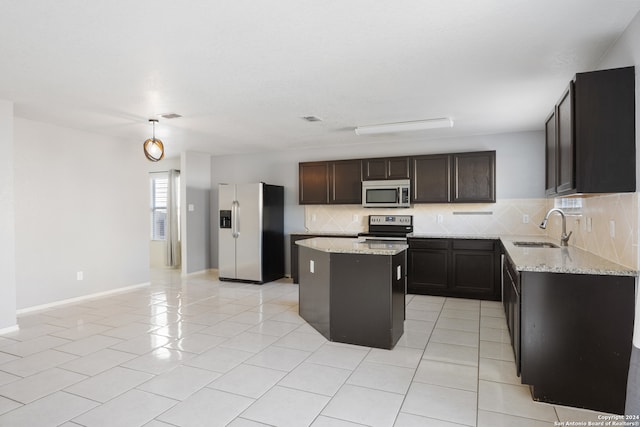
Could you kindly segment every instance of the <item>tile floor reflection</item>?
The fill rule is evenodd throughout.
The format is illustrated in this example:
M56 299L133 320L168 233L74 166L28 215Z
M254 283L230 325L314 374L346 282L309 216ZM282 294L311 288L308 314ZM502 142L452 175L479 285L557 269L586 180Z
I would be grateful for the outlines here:
M554 421L597 420L598 413L534 402L517 377L501 303L407 295L405 334L392 351L329 342L298 316L298 287L285 279L260 286L219 281L213 272L182 277L174 271L153 271L151 286L20 316L20 331L0 337L0 426L263 426L444 426L552 426Z

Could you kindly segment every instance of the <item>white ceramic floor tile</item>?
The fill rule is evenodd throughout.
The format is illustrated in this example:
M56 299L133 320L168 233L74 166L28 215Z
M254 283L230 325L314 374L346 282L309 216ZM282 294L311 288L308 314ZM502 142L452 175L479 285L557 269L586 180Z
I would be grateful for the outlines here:
M274 315L270 318L271 320L284 322L297 324L298 325L304 324L305 320L300 317L298 313L297 307L294 311L288 310Z
M416 368L420 362L423 352L419 349L415 349L406 347L396 346L391 350L372 348L364 360L364 361L369 362L379 363L409 368Z
M332 399L322 413L327 416L371 426L392 426L399 411L403 400L404 395L349 385L344 385Z
M547 421L537 420L519 417L516 416L480 410L478 412L478 427L511 427L515 426L520 427L548 427L554 424Z
M228 320L232 322L242 323L250 325L256 325L260 323L265 321L274 315L266 313L254 311L246 311L239 314L232 316Z
M227 427L271 427L269 425L250 420L242 418L238 417L240 418L235 418L231 423L227 424Z
M185 362L184 364L191 366L209 370L222 373L226 373L235 367L254 355L254 353L244 351L231 348L219 347L215 347L197 356L193 357Z
M187 427L195 427L206 426L210 427L225 426L255 401L246 397L207 388L204 388L161 415L157 417L158 420L166 422L176 426Z
M57 392L0 416L0 425L4 426L19 427L50 427L58 426L72 418L96 407L99 403L63 392Z
M310 356L311 352L274 346L270 346L268 347L246 361L245 363L254 365L288 372L292 370Z
M246 332L250 332L268 335L272 335L278 337L282 337L296 329L300 325L285 322L281 322L272 320L267 320L252 327Z
M413 309L406 309L406 319L415 320L427 321L432 322L436 322L439 316L440 312L438 311L417 310Z
M0 366L5 363L19 359L19 356L14 355L7 353L1 352L0 350Z
M548 404L533 401L530 394L528 386L522 385L515 385L492 382L480 380L479 385L478 409L523 417L528 418L542 420L550 422L558 420L553 406Z
M165 336L174 339L178 339L182 338L187 337L202 330L208 327L205 325L183 321L179 321L181 322L173 323L168 325L162 326L158 329L154 330L153 334Z
M479 347L479 333L439 328L436 328L432 333L430 339L431 342L436 342L450 344L461 345L473 347Z
M362 424L349 422L349 421L342 420L335 418L319 415L316 419L311 425L311 427L362 427Z
M328 340L319 334L311 334L294 331L277 340L273 345L288 348L312 352L318 349L324 344L328 342Z
M165 347L192 353L199 354L226 341L228 338L206 334L198 333L194 333L169 343Z
M135 322L124 325L120 327L110 329L101 333L105 335L125 340L129 340L139 336L147 334L152 332L156 329L158 329L158 326L142 323Z
M20 407L23 406L22 404L13 400L0 396L0 415ZM2 417L0 417L0 422L2 421Z
M405 395L407 391L414 375L416 369L366 362L362 362L356 369L347 381L348 384Z
M0 372L0 386L1 386L18 380L22 378L20 376L14 375L1 371Z
M356 368L361 361L367 356L369 349L364 349L352 348L335 345L331 343L327 343L311 355L306 361L312 363L352 370Z
M428 342L432 330L426 331L411 331L406 329L396 344L396 347L404 347L417 349L424 350Z
M479 319L480 313L474 310L469 310L449 308L444 308L440 313L441 317L461 319L472 320L476 321Z
M483 307L485 306L481 307L481 315L484 316L491 317L504 318L505 314L504 310L502 306L496 307Z
M109 349L103 349L86 356L77 358L60 366L61 368L86 375L95 375L126 362L137 357L135 354L128 353Z
M255 421L281 427L294 427L309 426L329 401L328 397L302 391L275 386L253 404L241 414L242 417Z
M145 354L153 350L164 346L170 343L172 339L165 336L150 333L148 334L144 334L139 336L119 343L112 346L111 348L115 350L122 351L134 354L141 355Z
M91 427L103 426L107 427L128 427L141 426L163 413L178 403L177 401L138 390L132 390L112 400L77 417L72 420L84 426Z
M202 333L220 336L230 338L234 337L242 333L251 327L252 325L244 323L233 322L229 321L222 321L200 331L198 332Z
M132 314L128 313L122 313L120 314L103 317L93 321L93 323L109 326L113 328L119 327L135 322L148 323L149 318L145 316Z
M429 342L424 352L423 359L435 360L457 364L462 364L472 366L478 366L478 349L472 347L448 344L433 342Z
M278 336L267 335L249 332L244 332L229 339L220 345L221 346L249 352L257 353L264 349L278 340Z
M476 300L456 298L446 298L444 304L443 309L457 309L473 311L480 312L480 301Z
M502 343L509 344L511 343L508 329L502 329L492 328L481 326L480 331L480 339L483 341L489 341Z
M441 328L455 330L470 332L479 332L479 320L474 320L454 318L440 316L436 324L436 328Z
M478 373L478 369L474 366L461 365L438 361L423 359L420 364L415 374L414 381L418 382L471 391L477 391Z
M506 322L507 321L503 318L505 317L500 318L492 317L484 317L484 316L480 319L480 323L481 327L491 328L498 329L508 329Z
M84 356L94 352L120 343L122 340L120 339L103 335L95 335L80 339L79 339L55 348L57 350L73 354L80 356Z
M20 341L29 341L35 338L43 336L54 332L63 330L66 328L62 327L48 324L36 324L24 327L22 325L18 331L11 332L3 335L3 337L8 339ZM19 317L17 322L21 323L25 318Z
M208 387L219 390L252 398L257 399L265 393L287 374L281 371L255 366L245 364L241 364L208 385Z
M477 404L477 393L468 391L443 387L435 385L414 382L411 386L402 406L402 412L470 426L474 426L476 422Z
M216 379L222 374L206 370L187 366L178 366L172 370L160 375L136 387L139 389L181 401L184 400Z
M417 415L400 412L393 427L469 427L462 424L454 423L449 422L432 418L423 417Z
M190 317L189 320L191 323L195 323L200 324L207 326L212 326L227 319L232 316L228 314L208 312L196 316Z
M483 380L520 385L521 383L520 378L517 376L515 362L484 358L480 357L479 378Z
M116 397L153 378L154 375L120 367L116 367L68 387L64 391L96 401L104 403Z
M129 361L122 364L123 367L125 367L153 374L160 374L168 371L183 363L193 356L190 354L175 350L164 348L160 348L151 352Z
M513 350L511 344L503 343L498 343L490 341L480 341L480 357L507 361L511 361L515 362L515 358Z
M46 335L28 340L7 345L2 348L2 352L17 356L23 357L62 345L70 342L70 340Z
M411 319L406 319L404 323L404 328L405 332L409 331L413 331L427 334L431 332L435 326L436 322L432 321L415 320Z
M287 387L324 395L329 396L333 396L345 382L352 373L351 370L344 369L304 362L295 369L280 381L279 385Z
M6 363L0 366L3 371L22 377L26 377L63 364L77 358L77 356L70 354L54 350L44 350L44 351L27 356L23 358Z
M0 387L0 395L12 399L21 403L29 403L83 380L86 376L56 368L53 368L34 375L10 383Z
M50 335L71 340L78 340L113 329L109 326L89 323L86 324L82 324L72 328L68 328L61 331L54 332L49 334Z

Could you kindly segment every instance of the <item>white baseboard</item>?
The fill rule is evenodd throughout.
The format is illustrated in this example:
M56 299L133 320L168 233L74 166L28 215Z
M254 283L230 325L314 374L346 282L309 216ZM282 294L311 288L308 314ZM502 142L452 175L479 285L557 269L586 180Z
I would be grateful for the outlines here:
M0 329L0 335L7 334L18 331L19 329L19 325L16 324L16 325L9 327L5 327L7 328Z
M45 304L20 309L16 311L17 315L25 314L48 309L54 307L96 298L130 291L139 288L149 286L150 282L118 288L112 290L95 293L67 299Z

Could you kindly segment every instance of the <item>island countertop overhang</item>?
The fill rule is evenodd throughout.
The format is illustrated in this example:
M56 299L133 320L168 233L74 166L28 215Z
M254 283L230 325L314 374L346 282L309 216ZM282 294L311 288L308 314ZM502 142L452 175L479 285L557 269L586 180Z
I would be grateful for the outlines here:
M404 243L372 242L368 242L355 238L335 238L317 237L294 242L298 245L323 252L332 253L357 254L377 255L392 256L402 252L408 249L408 245Z

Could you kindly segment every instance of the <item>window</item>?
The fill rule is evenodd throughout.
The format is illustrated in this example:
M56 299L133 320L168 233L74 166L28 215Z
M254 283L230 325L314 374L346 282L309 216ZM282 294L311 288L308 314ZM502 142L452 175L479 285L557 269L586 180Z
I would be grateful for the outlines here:
M166 240L165 228L167 215L167 201L168 175L165 173L151 173L151 240Z

